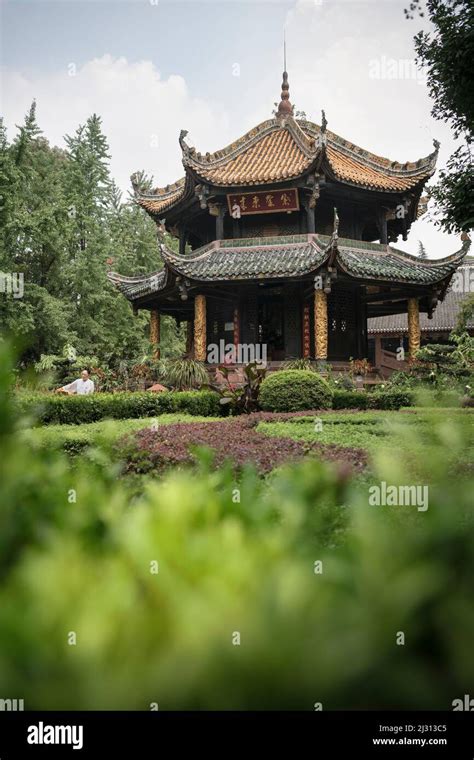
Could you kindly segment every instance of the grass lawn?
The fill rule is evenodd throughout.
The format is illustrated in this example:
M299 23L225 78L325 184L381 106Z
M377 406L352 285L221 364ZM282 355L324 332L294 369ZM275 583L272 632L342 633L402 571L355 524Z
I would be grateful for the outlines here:
M372 454L384 448L392 448L399 445L401 437L405 447L410 447L412 438L409 431L418 433L413 439L413 445L419 447L421 437L428 445L432 430L432 421L435 420L438 427L442 427L445 421L462 415L473 414L469 410L453 409L427 409L418 407L406 411L342 412L320 412L318 416L300 417L280 422L262 422L258 427L259 432L272 436L291 438L296 440L362 448Z
M404 411L355 411L326 412L280 421L259 423L257 431L271 437L290 439L296 441L366 450L371 457L383 455L390 456L401 450L404 457L418 450L421 442L428 452L434 432L441 443L453 417L464 420L471 429L470 447L456 456L456 463L469 462L473 457L474 440L472 423L474 410L417 407ZM71 454L83 453L90 446L110 453L114 444L125 435L144 429L158 430L160 426L178 423L221 423L224 419L197 416L181 413L175 413L146 418L118 420L104 420L93 423L78 425L53 425L22 430L21 436L32 447L62 449ZM448 438L445 443L448 458L451 448Z

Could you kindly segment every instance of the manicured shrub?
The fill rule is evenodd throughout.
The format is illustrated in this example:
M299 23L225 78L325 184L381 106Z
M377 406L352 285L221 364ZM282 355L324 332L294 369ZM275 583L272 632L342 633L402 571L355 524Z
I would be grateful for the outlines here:
M332 402L333 409L366 409L368 405L368 395L365 391L347 390L335 390L333 396L333 404Z
M332 391L327 381L315 372L307 370L283 370L271 374L262 382L259 399L262 409L268 411L287 412L329 408L332 400Z
M375 390L372 392L360 391L338 390L334 392L332 405L333 409L367 409L396 410L408 406L412 406L414 402L414 395L410 390L402 388L394 388L387 390Z
M376 390L372 393L368 393L368 408L384 410L396 410L403 407L412 406L414 402L414 393L408 390L399 388L401 389L395 389L380 391Z
M86 396L42 395L23 395L16 397L16 406L20 414L32 415L43 424L78 424L94 422L106 418L120 419L146 417L171 412L186 412L193 415L210 416L218 416L221 412L218 394L211 391L155 392L124 392L109 394L94 394Z

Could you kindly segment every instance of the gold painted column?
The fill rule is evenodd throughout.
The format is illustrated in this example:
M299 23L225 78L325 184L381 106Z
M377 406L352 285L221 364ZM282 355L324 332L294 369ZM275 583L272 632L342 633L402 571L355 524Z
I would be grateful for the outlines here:
M328 353L328 327L327 304L327 294L321 289L314 290L314 319L315 341L315 356L317 360L326 360Z
M153 355L153 359L160 359L160 350L159 346L160 342L160 312L156 309L152 309L150 313L150 342L152 347Z
M206 361L207 338L206 335L206 297L203 295L196 295L194 302L194 353L196 361Z
M409 357L413 359L420 346L420 334L419 311L418 299L414 298L408 298L408 329L409 351Z

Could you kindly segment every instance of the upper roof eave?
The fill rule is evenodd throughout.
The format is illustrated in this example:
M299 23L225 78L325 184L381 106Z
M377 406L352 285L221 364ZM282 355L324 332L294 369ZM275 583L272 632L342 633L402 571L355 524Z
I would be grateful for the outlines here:
M202 155L185 142L186 130L181 132L179 139L186 175L175 183L146 194L135 188L137 202L152 214L164 213L173 209L183 200L192 196L196 182L222 187L239 187L262 184L279 184L297 179L315 171L320 165L337 181L355 187L384 192L398 193L421 188L435 170L439 144L435 142L435 150L427 156L414 162L401 163L378 156L307 120L299 120L290 117L265 120L223 149ZM247 159L250 169L244 164Z

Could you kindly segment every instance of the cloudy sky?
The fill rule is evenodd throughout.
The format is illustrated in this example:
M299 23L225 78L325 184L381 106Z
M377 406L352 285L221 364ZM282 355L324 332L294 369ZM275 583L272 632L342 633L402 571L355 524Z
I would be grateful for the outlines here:
M414 67L413 35L426 23L420 19L406 21L403 10L408 0L248 0L237 2L225 0L1 0L1 107L11 138L33 98L37 99L38 122L51 143L62 146L64 134L71 134L93 111L101 115L110 146L112 174L125 193L129 190L129 174L141 168L154 176L155 184L162 186L183 176L178 138L181 128L189 131L188 141L203 152L220 149L270 115L280 92L283 57L283 29L286 33L291 102L318 124L323 107L331 130L365 148L398 161L415 160L432 152L434 137L441 141L440 169L455 147L448 127L430 117L431 104L422 72ZM449 255L460 247L459 238L441 233L431 222L422 220L414 224L408 241L397 246L415 254L422 239L431 258Z

